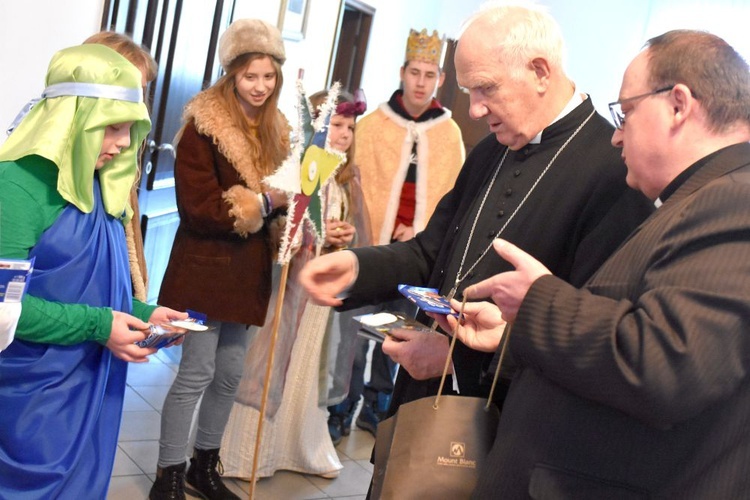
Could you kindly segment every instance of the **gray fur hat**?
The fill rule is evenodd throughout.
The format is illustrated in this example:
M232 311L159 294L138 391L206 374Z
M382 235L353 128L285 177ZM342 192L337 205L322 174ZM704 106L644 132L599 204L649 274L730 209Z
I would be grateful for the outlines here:
M267 54L283 64L286 58L284 46L281 34L275 26L258 19L240 19L233 22L222 35L219 41L219 58L222 68L226 71L228 67L235 58L245 53L258 53Z

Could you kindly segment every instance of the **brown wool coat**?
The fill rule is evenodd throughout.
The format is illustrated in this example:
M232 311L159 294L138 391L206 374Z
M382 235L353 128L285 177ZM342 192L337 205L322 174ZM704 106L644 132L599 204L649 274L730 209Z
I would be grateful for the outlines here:
M262 217L257 193L264 190L257 156L246 139L230 120L222 100L209 90L195 97L186 107L185 116L187 123L178 142L175 170L177 204L181 219L159 296L160 304L180 310L191 309L207 314L209 319L258 325L263 325L270 296L273 250L272 233L277 234ZM279 112L279 120L287 121Z

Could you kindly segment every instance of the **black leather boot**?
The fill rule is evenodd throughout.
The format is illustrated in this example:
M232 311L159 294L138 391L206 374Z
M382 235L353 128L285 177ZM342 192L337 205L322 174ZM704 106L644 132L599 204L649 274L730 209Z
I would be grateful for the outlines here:
M190 494L197 494L202 498L210 500L239 500L239 497L230 491L223 483L220 477L223 472L223 467L220 461L219 454L219 449L205 450L200 450L196 448L190 461L190 465L186 477L187 489Z
M182 463L164 468L157 468L156 478L149 494L149 500L185 500L186 496L184 490L185 472L186 464Z

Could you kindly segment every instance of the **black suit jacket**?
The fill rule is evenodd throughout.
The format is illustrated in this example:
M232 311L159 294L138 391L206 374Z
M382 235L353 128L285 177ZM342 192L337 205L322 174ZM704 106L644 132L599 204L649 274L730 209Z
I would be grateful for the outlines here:
M455 271L467 245L469 249L464 268L465 272L486 247L559 149L595 110L589 98L568 115L542 132L542 145L509 152L491 195L487 200L472 241L467 240L477 207L506 148L498 143L494 135L487 136L469 155L452 190L444 196L423 232L407 242L354 250L359 259L360 273L347 302L347 307L383 302L398 296L397 285L401 283L437 287L445 294L454 285ZM558 157L503 232L502 236L530 252L554 273L575 284L582 285L636 226L652 212L654 206L639 193L627 187L624 181L626 170L619 153L610 143L613 127L600 115L594 114ZM452 358L462 395L487 397L490 383L482 376L493 356L471 350L459 343ZM439 380L414 381L405 370L400 370L390 410L393 414L400 403L436 394ZM459 289L509 269L509 265L491 249Z
M521 305L511 339L511 350L522 367L511 385L487 468L483 469L476 494L480 498L656 498L685 499L750 498L750 221L750 144L744 143L713 153L702 167L695 171L598 271L581 291L550 275L536 281Z

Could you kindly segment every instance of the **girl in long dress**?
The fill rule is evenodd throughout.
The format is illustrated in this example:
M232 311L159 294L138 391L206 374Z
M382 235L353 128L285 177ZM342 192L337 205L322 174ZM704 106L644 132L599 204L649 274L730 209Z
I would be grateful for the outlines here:
M330 308L317 306L308 301L301 287L297 286L295 276L307 261L316 255L314 237L306 230L300 248L291 261L275 358L275 366L263 429L257 477L269 477L279 470L288 470L331 478L336 477L342 467L328 433L326 404L319 383L327 371L324 341L331 325L338 319ZM329 147L347 153L346 163L336 171L335 182L329 182L323 190L325 203L326 237L322 252L331 252L368 243L362 238L370 234L366 227L367 214L363 204L353 148L355 119L366 109L363 101L355 101L349 94L341 93L328 128ZM270 308L264 328L251 348L245 363L244 374L222 443L221 452L225 475L247 479L251 478L265 363L268 355L268 344L262 341L270 337L274 310ZM316 108L325 100L327 92L323 91L310 96L310 102Z

